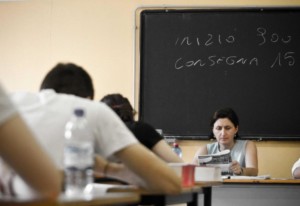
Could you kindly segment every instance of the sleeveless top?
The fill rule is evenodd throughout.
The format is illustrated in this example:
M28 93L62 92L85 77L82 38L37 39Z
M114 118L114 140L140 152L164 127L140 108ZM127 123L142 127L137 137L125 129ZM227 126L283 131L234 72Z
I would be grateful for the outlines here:
M234 160L238 161L241 166L242 167L246 167L245 162L246 145L248 141L246 140L235 140L235 144L231 151L230 152L232 160ZM208 154L214 154L219 152L218 142L214 142L216 143L207 144L207 148Z

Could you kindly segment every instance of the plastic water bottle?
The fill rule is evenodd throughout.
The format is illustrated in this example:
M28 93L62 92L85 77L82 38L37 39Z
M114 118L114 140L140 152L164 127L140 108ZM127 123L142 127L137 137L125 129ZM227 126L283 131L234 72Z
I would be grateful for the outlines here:
M173 150L181 159L182 157L182 151L178 144L179 143L174 142L173 145L172 151Z
M91 131L88 127L87 121L85 117L85 113L83 109L75 109L71 118L69 122L67 122L65 129L65 135L64 158L65 186L65 194L68 196L79 196L84 194L84 190L87 185L93 182L94 147L94 143L93 136Z

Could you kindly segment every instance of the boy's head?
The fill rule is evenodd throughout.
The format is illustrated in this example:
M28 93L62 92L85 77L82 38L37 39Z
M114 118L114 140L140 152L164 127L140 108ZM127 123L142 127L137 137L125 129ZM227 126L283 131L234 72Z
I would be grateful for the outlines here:
M72 63L59 63L52 69L51 69L45 77L41 85L40 89L52 89L59 93L72 94L80 97L94 99L94 90L92 80L88 73L81 67Z

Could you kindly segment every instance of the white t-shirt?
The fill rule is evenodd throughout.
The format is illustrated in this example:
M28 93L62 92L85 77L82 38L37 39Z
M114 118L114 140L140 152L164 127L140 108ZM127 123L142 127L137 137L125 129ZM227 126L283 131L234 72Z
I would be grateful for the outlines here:
M17 114L17 110L10 99L9 98L1 84L0 82L0 125L1 125L7 120Z
M297 170L295 169L300 167L300 159L298 159L294 164L292 168L292 175L293 175L295 170Z
M126 126L120 119L106 104L89 100L71 95L63 94L58 94L53 90L46 89L48 90L43 90L38 93L18 92L11 95L13 101L18 108L21 114L30 127L41 144L53 159L59 168L63 169L63 155L64 135L65 125L70 118L75 108L84 108L88 123L94 134L95 140L95 152L106 158L113 157L113 154L132 144L137 143L137 140L132 133L128 130Z

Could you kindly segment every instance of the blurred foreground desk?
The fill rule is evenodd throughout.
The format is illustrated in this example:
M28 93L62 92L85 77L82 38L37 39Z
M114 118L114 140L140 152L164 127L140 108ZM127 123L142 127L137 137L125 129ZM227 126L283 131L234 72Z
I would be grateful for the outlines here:
M56 201L43 200L37 199L25 199L7 198L1 197L0 200L0 206L100 206L107 205L105 206L118 205L127 205L139 202L140 198L139 194L138 194L134 192L126 192L122 193L112 193L104 194L87 198L80 197L72 198L68 198L63 195Z
M293 206L300 205L300 180L282 179L267 179L263 180L257 179L225 179L222 185L218 186L214 186L212 189L212 206L232 206L236 205L241 206L289 206Z
M127 205L135 203L138 203L140 200L140 196L138 193L130 192L126 192L122 193L108 193L97 196L94 196L91 198L84 199L80 198L76 199L72 198L61 197L58 202L59 202L59 206L88 206L109 205Z

